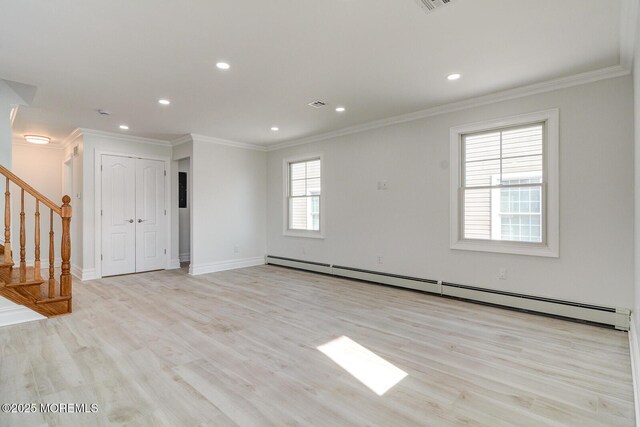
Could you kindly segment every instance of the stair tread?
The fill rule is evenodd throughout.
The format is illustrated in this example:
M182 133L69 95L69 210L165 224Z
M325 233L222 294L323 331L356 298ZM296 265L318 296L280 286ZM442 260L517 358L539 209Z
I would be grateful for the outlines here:
M47 304L38 304L34 303L33 299L21 294L15 289L0 287L0 295L16 303L27 307L47 317L53 317L68 314L67 307L67 301L59 301L57 305L53 303Z
M17 268L12 269L10 276L4 274L2 278L5 283L5 286L13 287L14 286L26 286L39 285L45 282L45 278L35 279L34 276L34 267L26 267L25 269Z
M73 297L69 296L57 296L59 297L48 298L35 301L35 303L39 305L42 304L47 304L52 303L66 301L68 301Z
M10 267L16 265L12 262L5 262L4 257L4 255L0 254L0 267L4 266L8 266Z

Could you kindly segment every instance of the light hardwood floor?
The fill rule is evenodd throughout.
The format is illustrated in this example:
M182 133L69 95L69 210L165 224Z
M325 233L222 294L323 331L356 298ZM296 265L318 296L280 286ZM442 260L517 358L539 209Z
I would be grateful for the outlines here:
M0 329L0 403L98 403L99 411L94 414L0 414L0 426L49 425L53 426L150 425L184 426L341 425L481 425L490 426L517 425L634 426L633 396L627 333L364 283L269 266L191 277L181 270L146 273L75 284L73 315ZM378 396L316 348L344 335L406 372L407 376L382 396Z

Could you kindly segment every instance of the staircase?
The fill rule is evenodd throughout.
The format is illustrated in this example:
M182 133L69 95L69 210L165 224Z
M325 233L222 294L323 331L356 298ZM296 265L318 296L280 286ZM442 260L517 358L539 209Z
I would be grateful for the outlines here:
M4 235L4 244L0 244L0 296L27 307L47 317L51 317L71 313L72 309L72 277L70 273L70 258L71 254L70 233L71 208L69 196L63 196L61 207L54 203L4 167L0 165L0 175L5 176L6 186L4 201ZM19 240L13 251L11 230L11 189L20 193ZM48 219L49 234L48 245L48 266L45 260L46 272L42 273L43 264L40 258L41 246L40 233L41 211ZM26 231L25 196L35 198L34 225L32 234ZM60 255L62 260L58 268L55 264L55 244L54 221L61 221ZM28 266L26 260L26 245L28 233L34 244L33 262ZM56 270L60 271L60 278L56 281Z

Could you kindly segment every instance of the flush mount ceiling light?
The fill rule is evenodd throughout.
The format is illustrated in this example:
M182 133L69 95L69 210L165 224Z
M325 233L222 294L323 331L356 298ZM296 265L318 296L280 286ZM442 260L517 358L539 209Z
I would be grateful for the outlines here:
M453 74L448 75L447 79L451 81L453 81L457 80L461 78L461 74L457 73L453 73Z
M230 68L230 64L225 62L218 62L216 65L216 67L222 70L228 70Z
M279 127L273 126L272 128L271 126L271 131L277 132L278 130L279 132Z
M341 113L346 111L346 108L344 107L337 107L335 110L336 112Z
M158 102L159 104L163 105L167 106L165 105L170 105L170 100L166 99L159 99Z
M118 127L123 130L127 130L130 128L128 127L130 126L126 125L123 124Z
M48 137L33 135L25 135L24 138L26 141L31 143L36 144L42 145L51 143L50 142L50 138Z

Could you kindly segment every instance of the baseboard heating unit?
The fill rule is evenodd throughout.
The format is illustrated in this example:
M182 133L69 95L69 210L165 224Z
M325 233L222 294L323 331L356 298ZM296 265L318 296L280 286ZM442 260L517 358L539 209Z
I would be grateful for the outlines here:
M613 308L533 296L458 284L429 279L418 278L379 272L329 264L312 262L274 256L266 256L267 264L287 267L369 282L416 290L446 297L451 297L479 303L489 304L508 308L578 320L604 325L612 326L620 330L629 330L629 324L630 310L625 308Z

